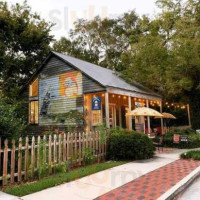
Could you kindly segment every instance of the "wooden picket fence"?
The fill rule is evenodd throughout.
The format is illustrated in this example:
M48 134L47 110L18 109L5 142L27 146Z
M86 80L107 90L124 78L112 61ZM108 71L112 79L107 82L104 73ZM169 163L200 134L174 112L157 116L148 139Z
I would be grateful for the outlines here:
M98 162L105 158L106 152L106 137L99 132L92 132L88 133L71 133L55 135L44 136L42 137L38 136L37 138L33 137L30 139L26 136L25 141L20 138L17 144L15 140L9 141L5 140L3 145L0 137L0 184L4 186L9 184L19 183L25 180L29 180L30 173L33 179L34 172L38 170L41 165L45 163L52 168L52 173L55 166L60 166L64 163L70 163L74 166L81 166L84 161L86 149L89 149Z

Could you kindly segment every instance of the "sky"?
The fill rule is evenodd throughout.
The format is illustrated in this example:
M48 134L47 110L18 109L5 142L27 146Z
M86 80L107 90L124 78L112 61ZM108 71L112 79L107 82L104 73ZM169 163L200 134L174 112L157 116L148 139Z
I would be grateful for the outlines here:
M111 18L119 16L125 12L132 10L134 10L140 15L146 14L153 17L157 10L155 4L155 0L28 0L28 5L30 5L33 11L41 15L41 17L56 24L53 29L52 32L56 39L58 39L63 36L67 36L69 30L73 28L73 24L76 19L80 18L91 19L98 15L102 18L109 17ZM21 3L25 0L6 0L10 4L17 3Z

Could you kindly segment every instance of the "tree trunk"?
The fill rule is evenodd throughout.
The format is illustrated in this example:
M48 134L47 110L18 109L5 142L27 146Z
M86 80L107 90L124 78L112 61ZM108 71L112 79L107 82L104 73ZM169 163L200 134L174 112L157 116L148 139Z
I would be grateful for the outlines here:
M189 101L191 116L191 120L192 128L196 130L196 129L200 129L200 92L196 90L194 90L189 97L189 99L190 103Z

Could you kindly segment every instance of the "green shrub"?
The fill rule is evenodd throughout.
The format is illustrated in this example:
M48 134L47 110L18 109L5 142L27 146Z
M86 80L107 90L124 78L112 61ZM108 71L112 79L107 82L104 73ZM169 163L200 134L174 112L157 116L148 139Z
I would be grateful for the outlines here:
M117 135L122 134L126 132L131 132L129 131L128 131L120 127L118 127L110 129L110 135Z
M88 165L92 164L95 158L94 155L93 150L90 148L85 148L83 151L84 155L83 162L84 160L84 165Z
M146 159L151 158L154 154L155 148L151 140L146 135L142 133L130 132L124 131L124 134L123 132L116 134L111 134L110 136L107 155L109 159L122 160L127 160Z
M7 138L8 139L17 139L22 136L22 134L25 128L25 121L23 117L19 114L19 107L21 106L20 103L8 103L6 100L0 99L0 135L2 139L3 140Z
M189 159L200 160L200 151L196 150L198 151L191 151L184 153L183 152L180 156L180 158L185 159Z
M186 133L188 132L180 132L182 131L178 132L168 133L164 135L164 141L163 139L164 146L168 147L181 148L179 149L188 148L195 148L200 147L200 135L196 134L192 132ZM178 144L174 143L173 140L174 134L185 135L187 135L188 138L188 142L181 142Z
M180 135L187 135L196 134L195 130L194 130L191 128L174 128L173 134L174 133L176 133Z

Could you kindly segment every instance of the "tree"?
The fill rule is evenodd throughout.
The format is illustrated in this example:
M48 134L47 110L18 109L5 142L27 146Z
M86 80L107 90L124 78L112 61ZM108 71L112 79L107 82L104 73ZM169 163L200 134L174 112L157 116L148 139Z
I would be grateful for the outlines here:
M115 19L108 19L108 18L101 20L99 16L90 21L82 19L77 21L75 24L75 29L70 31L69 39L65 38L62 38L58 41L54 43L53 50L65 53L85 60L94 63L98 64L104 67L112 69L118 71L122 71L123 66L122 65L120 57L123 52L126 51L130 44L129 41L129 35L138 34L138 28L137 26L139 17L132 11L121 16Z
M22 102L16 102L14 103L9 101L5 99L0 99L0 135L3 140L7 138L8 139L17 139L21 136L25 134L25 126L26 122L24 119L22 113L24 109L25 111L23 104L20 103Z
M18 4L13 5L9 7L6 2L0 1L0 66L1 64L0 72L0 89L3 93L5 95L12 97L16 97L20 88L32 75L35 70L40 66L42 62L49 52L50 49L49 44L53 41L53 37L50 33L51 28L52 24L47 22L40 18L40 16L32 12L30 8L25 1L22 5Z
M190 104L192 125L195 129L200 128L200 36L200 3L196 0L189 0L185 1L177 0L159 0L156 2L160 10L159 14L152 20L146 16L138 17L135 12L129 12L116 19L106 19L102 20L98 17L91 21L83 20L79 20L75 25L75 29L70 32L70 39L64 38L54 44L54 49L100 65L114 70L120 72L121 76L131 82L135 80L139 82L162 95L165 100L177 101Z
M197 1L189 0L185 3L174 0L159 0L157 3L161 9L161 12L156 19L152 20L147 24L148 30L145 34L141 34L138 42L133 45L130 51L127 52L122 56L123 62L129 67L123 71L124 76L128 78L133 78L137 80L150 88L155 90L164 96L165 99L176 101L180 101L184 103L189 103L191 108L191 113L192 125L194 129L200 128L200 48L200 24L199 20L200 12L200 3Z

